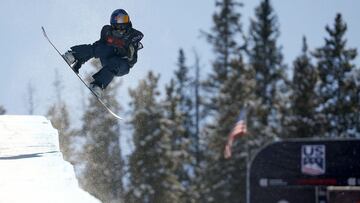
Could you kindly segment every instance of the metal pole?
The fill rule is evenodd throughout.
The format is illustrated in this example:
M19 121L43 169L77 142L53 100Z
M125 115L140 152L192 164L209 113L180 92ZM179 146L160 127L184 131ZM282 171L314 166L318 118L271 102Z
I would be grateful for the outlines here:
M249 141L249 136L246 136L246 143L245 141L247 154L246 157L246 203L250 203L250 158Z

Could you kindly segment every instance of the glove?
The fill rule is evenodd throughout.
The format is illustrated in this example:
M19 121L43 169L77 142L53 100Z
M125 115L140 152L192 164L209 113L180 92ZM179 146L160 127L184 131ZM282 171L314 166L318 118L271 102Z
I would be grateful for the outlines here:
M126 49L122 47L118 47L114 48L114 52L118 55L121 56L129 61L132 61L134 57L135 51L135 47L131 44L129 45L127 51Z
M114 51L118 56L127 57L128 55L128 54L125 48L123 47L116 47L115 46Z

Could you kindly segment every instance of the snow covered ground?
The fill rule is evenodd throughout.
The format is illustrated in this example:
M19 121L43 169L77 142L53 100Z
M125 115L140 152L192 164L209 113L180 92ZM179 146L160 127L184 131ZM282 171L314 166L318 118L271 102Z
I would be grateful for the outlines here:
M100 201L81 189L78 185L75 175L73 166L69 163L63 160L62 154L59 149L58 135L57 130L53 128L49 120L41 116L11 116L5 115L0 117L0 203L22 203L26 202L47 203L82 203L99 203Z

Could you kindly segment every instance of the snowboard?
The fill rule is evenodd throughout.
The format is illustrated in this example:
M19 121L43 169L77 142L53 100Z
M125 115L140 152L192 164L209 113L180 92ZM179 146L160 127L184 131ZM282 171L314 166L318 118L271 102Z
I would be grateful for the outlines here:
M65 62L69 67L76 75L80 80L87 88L91 92L93 96L95 96L99 103L113 116L118 119L122 120L122 118L111 110L111 108L95 93L84 80L79 74L74 71L71 65L72 64L68 64L64 57L63 57L61 53L52 42L48 36L46 32L44 27L42 26L43 35L60 56Z

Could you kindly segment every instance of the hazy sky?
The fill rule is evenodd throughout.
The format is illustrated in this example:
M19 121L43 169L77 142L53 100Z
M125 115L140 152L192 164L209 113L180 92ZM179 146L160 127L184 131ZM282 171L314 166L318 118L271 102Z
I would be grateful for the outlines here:
M196 49L201 57L201 62L209 70L212 55L211 50L205 39L200 37L200 30L208 31L212 24L212 15L214 11L214 0L102 0L2 0L0 11L1 36L0 41L0 66L1 70L0 85L0 104L6 108L8 114L27 114L27 107L26 96L29 83L35 88L35 114L45 114L48 106L54 102L53 82L55 77L55 69L59 72L64 84L63 98L70 104L75 117L79 117L80 111L75 110L82 107L82 85L43 37L41 31L41 26L45 26L50 37L62 52L75 44L92 43L99 39L99 33L103 25L109 23L109 17L112 11L118 8L123 8L127 10L135 28L141 30L145 35L143 42L145 48L139 52L139 58L138 62L128 75L123 77L123 85L120 90L119 99L123 106L127 106L128 98L127 89L136 85L138 81L143 78L148 71L152 70L162 75L161 86L167 81L176 67L179 48L184 48L189 64L193 64L193 49ZM272 2L279 19L281 32L279 44L283 46L283 53L285 57L285 62L289 65L300 52L303 34L307 36L310 49L323 45L326 34L324 27L328 24L332 25L337 12L341 12L349 28L347 34L348 44L355 48L360 48L360 32L359 15L360 1L356 0L273 0ZM249 18L254 16L254 8L259 4L260 0L243 0L245 6L241 9L244 29L248 29ZM90 68L85 65L83 69Z

